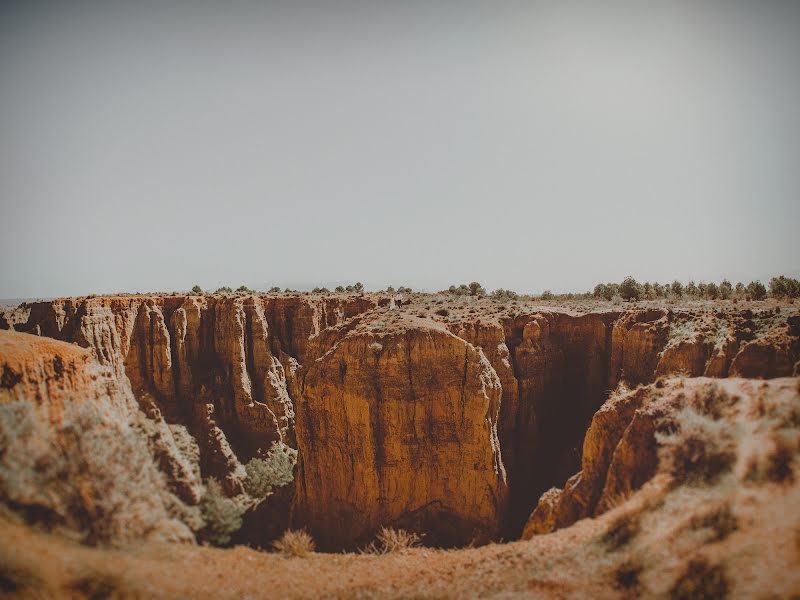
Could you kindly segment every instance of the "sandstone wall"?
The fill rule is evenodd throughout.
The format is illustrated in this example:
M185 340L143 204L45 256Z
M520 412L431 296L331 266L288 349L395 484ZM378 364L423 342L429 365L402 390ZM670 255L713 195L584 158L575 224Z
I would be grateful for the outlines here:
M361 333L347 336L309 368L298 405L298 440L302 463L298 493L298 524L306 527L324 548L353 547L369 541L382 524L425 533L428 543L450 545L489 541L498 535L507 489L497 433L501 391L499 379L481 351L443 329L422 326L384 335Z

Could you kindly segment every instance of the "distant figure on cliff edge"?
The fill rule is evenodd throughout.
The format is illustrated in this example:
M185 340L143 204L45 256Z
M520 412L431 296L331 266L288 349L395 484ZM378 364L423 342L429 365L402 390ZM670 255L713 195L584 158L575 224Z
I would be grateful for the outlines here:
M395 303L395 299L393 295L390 295L389 310L395 310L396 306Z
M403 301L403 297L402 293L398 292L396 295L396 303L398 307L398 308L402 308Z

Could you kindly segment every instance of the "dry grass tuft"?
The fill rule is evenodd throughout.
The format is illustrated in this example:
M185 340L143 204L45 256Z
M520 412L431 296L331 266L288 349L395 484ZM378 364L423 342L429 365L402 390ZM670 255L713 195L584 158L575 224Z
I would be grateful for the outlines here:
M614 584L617 589L634 591L639 589L640 584L640 577L642 570L642 566L638 563L630 560L626 560L614 572Z
M610 547L611 552L617 550L628 544L634 538L638 535L640 528L639 515L634 513L626 513L617 518L611 523L601 539L603 543Z
M313 538L306 532L302 530L287 530L281 537L273 543L274 549L280 553L292 557L305 557L315 551L315 544Z
M365 553L372 554L385 554L395 552L399 552L420 545L423 536L418 534L401 529L397 529L386 527L382 527L379 531L374 541L362 551Z
M117 577L103 573L89 573L73 582L69 587L75 596L82 599L91 600L105 600L129 598L131 594L125 592L122 583Z
M711 566L705 558L691 560L686 569L676 582L670 592L672 600L692 600L723 599L727 597L729 589L723 566Z
M659 444L659 459L678 483L701 484L710 484L716 482L722 474L730 470L736 460L736 436L730 423L711 419L688 408L681 411L674 422L667 427L660 426L662 433L656 433Z
M712 530L714 534L710 541L714 542L723 540L739 528L738 520L733 514L729 506L725 505L709 512L697 516L692 519L690 524L691 528L696 530L703 529L708 529Z
M5 557L0 557L0 592L0 597L9 599L20 598L45 598L49 597L43 587L43 583L36 574L25 568L14 565L7 561Z

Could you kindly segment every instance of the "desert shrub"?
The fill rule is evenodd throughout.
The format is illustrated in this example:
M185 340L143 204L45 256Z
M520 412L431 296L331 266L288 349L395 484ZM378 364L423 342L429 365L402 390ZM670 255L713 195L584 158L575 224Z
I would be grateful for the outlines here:
M706 285L704 296L710 299L717 299L719 296L719 287L713 282L711 282Z
M198 285L194 285L191 290L193 294L202 294L203 292L202 288Z
M325 287L314 287L312 291L312 293L330 293L329 289Z
M800 296L800 281L780 275L782 276L771 278L769 282L769 295L775 298L795 298Z
M749 283L746 288L746 294L753 300L762 300L766 297L767 293L765 286L759 281L757 280Z
M122 599L130 596L125 591L121 580L117 577L109 574L97 572L93 572L84 575L71 583L68 587L78 598L89 600L101 600Z
M792 465L796 452L790 443L784 437L777 437L774 439L775 445L772 451L768 456L767 478L772 481L781 483L794 481L794 475Z
M364 552L374 554L385 554L395 552L399 552L419 545L422 540L422 535L407 531L403 529L396 529L388 527L381 527L376 536L376 540L366 547Z
M280 293L281 291L281 289L279 287L275 286L269 288L269 293Z
M639 587L639 581L642 570L642 566L638 563L633 561L627 560L617 567L614 572L614 584L617 589L626 590L633 590Z
M699 411L699 414L708 416L715 420L721 419L729 409L735 405L738 397L729 395L723 388L715 383L701 388L692 400L692 406Z
M363 293L364 289L364 287L363 283L359 282L358 282L353 285L353 291L357 293Z
M725 300L731 298L733 293L733 286L729 280L725 279L720 283L719 288L719 297Z
M223 546L230 543L232 535L241 528L244 509L233 500L225 496L221 485L215 478L210 478L207 484L206 492L200 504L201 512L206 525L199 533L202 539L216 545Z
M790 483L794 481L793 463L796 453L796 441L780 434L774 434L770 442L762 445L759 450L749 457L745 478L751 481L770 481L778 483Z
M51 597L46 592L43 581L34 573L27 568L14 564L9 557L3 556L0 559L0 596L10 600L14 598L40 598L42 599Z
M478 281L473 281L468 284L469 294L472 296L483 296L487 293L485 289Z
M716 421L698 413L690 408L684 408L673 421L668 419L659 422L656 437L659 444L659 459L678 483L685 481L691 484L706 484L715 482L722 474L730 469L736 458L735 438L732 430L733 426L724 420Z
M713 533L711 540L713 542L722 540L738 529L738 521L727 504L695 517L690 521L690 527L695 530L706 529L710 529Z
M131 428L109 419L102 403L87 402L66 406L62 425L57 433L38 419L36 410L27 402L14 402L0 407L0 496L23 512L26 518L50 526L61 525L79 532L87 543L115 542L143 535L168 520L164 502L166 494L163 479L152 461L145 437Z
M227 286L218 287L215 293L219 294L232 293L233 291L231 287Z
M447 308L440 308L435 311L435 314L444 317L449 316L450 312Z
M642 286L631 276L627 276L619 286L619 295L624 299L629 301L632 300L639 300L643 294Z
M674 280L670 285L670 291L672 295L678 298L682 297L684 292L684 287L682 283L678 280Z
M247 474L245 488L248 493L255 498L263 498L270 494L274 487L280 487L292 482L294 477L293 470L297 460L297 450L291 448L282 442L275 441L264 458L255 457L249 461L245 467Z
M627 544L638 535L640 528L639 515L635 513L627 513L618 517L612 521L600 540L609 547L612 551L620 549Z
M441 292L444 293L448 293L452 295L460 296L469 295L470 291L469 287L465 284L461 284L458 286L453 285L449 286L448 290Z
M551 300L555 297L554 296L553 292L549 290L544 290L540 296L541 301L542 300Z
M726 598L728 593L728 585L724 570L721 566L711 566L705 558L692 559L684 572L675 583L670 591L670 595L673 600L701 600Z
M374 353L376 354L380 353L383 349L383 345L378 342L374 342L369 345L369 349Z
M604 299L610 299L611 296L607 297L608 290L606 284L600 283L594 287L593 292L593 296L599 299L603 298Z
M273 543L273 548L277 551L287 556L302 557L314 552L315 546L313 539L308 533L302 530L287 530L280 538Z
M340 285L335 287L335 292L340 293L341 293L345 292L345 288L342 286Z
M236 292L247 293L254 293L253 290L243 284L236 289Z
M491 293L491 297L497 299L516 299L520 296L512 290L508 290L501 288L495 290Z

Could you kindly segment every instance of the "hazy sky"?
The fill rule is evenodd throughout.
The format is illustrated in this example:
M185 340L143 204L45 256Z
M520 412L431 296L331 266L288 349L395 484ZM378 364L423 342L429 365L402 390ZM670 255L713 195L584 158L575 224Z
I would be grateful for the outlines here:
M0 5L0 297L54 296L120 291L181 290L193 286L294 286L361 280L369 287L404 284L433 290L476 279L491 289L578 291L631 274L640 279L752 279L800 272L800 2L562 2L218 2L5 2Z

